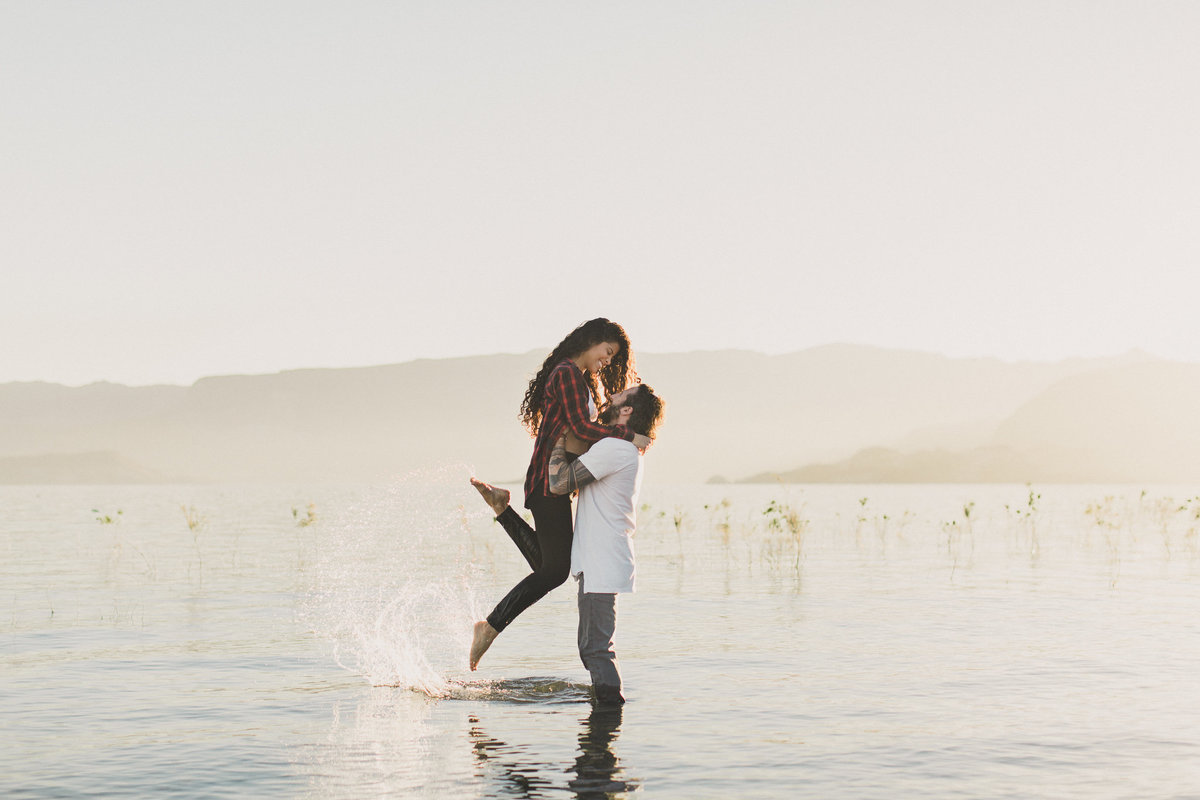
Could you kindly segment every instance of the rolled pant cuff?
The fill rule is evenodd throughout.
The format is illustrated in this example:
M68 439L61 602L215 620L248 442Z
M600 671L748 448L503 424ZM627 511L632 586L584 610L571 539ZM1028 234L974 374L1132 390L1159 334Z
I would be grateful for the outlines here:
M598 705L620 705L625 703L626 699L623 695L620 687L603 684L597 684L592 687L592 693L593 701Z

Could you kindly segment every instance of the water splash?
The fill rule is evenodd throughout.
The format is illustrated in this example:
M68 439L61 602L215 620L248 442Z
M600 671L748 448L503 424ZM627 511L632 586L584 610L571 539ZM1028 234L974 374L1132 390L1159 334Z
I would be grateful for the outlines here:
M428 694L439 699L546 704L587 702L590 698L590 684L576 683L552 677L527 677L523 678L488 681L465 681L450 680L437 692Z
M469 469L462 464L412 472L367 493L339 517L327 521L316 548L311 584L300 614L315 634L330 641L333 658L340 666L362 676L372 684L413 688L434 698L449 690L449 676L466 670L472 621L481 618L479 605L470 587L475 569L470 564L470 520L464 509Z

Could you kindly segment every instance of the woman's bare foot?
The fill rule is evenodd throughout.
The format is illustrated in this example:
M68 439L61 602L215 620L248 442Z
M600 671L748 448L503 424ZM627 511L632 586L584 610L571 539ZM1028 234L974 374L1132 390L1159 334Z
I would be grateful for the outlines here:
M470 671L475 671L480 660L499 633L486 621L480 621L474 624L473 637L470 654Z
M509 505L511 493L507 490L495 487L472 477L470 482L479 492L498 517L505 509Z

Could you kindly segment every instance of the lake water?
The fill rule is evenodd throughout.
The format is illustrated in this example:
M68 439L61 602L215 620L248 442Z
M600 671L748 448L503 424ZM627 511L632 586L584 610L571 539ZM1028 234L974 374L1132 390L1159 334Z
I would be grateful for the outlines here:
M1200 798L1200 504L1198 487L846 486L661 486L647 480L638 536L638 593L620 597L617 645L630 702L621 710L592 710L575 648L575 583L557 589L504 632L474 674L466 666L470 628L525 572L520 556L467 483L467 468L450 465L369 489L206 486L0 487L0 789L5 797L506 797L820 798L973 797Z

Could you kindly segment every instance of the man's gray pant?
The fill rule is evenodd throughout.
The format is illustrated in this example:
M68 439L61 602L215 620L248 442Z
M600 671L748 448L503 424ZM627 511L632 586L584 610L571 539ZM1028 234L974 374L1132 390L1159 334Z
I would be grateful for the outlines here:
M584 591L586 575L579 580L578 610L579 617L578 636L578 645L581 661L590 673L596 701L603 704L624 703L619 665L613 645L616 621L616 593L588 593Z

